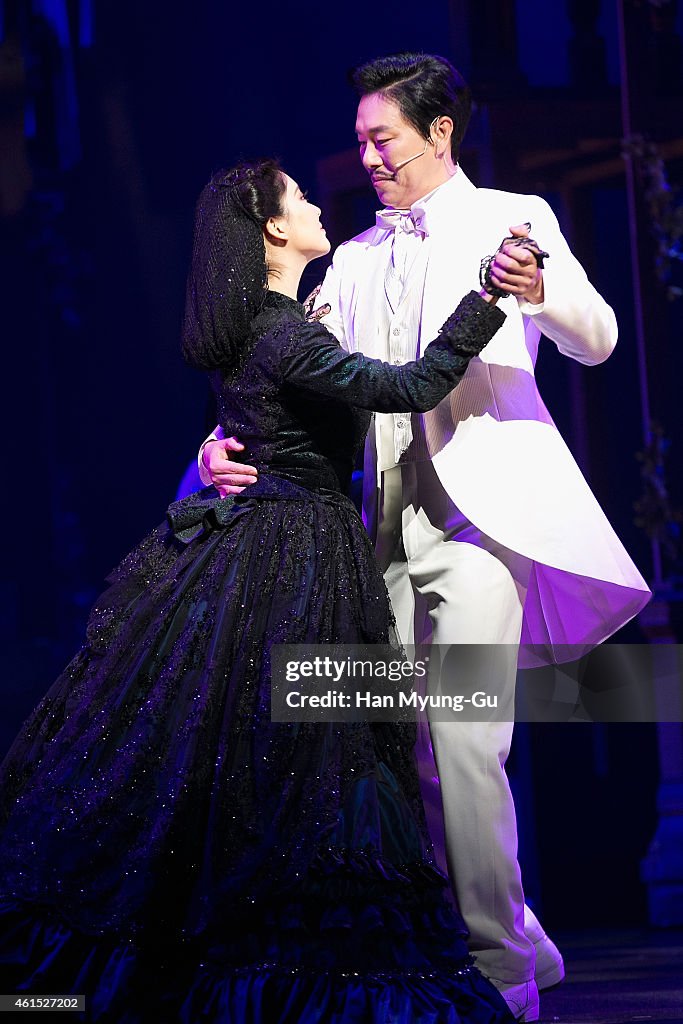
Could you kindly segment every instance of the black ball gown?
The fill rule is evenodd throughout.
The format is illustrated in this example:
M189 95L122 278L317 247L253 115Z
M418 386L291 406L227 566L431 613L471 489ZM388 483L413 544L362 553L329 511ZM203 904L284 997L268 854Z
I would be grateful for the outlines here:
M272 291L252 328L251 343L237 371L213 370L222 426L243 439L260 480L233 501L219 499L212 487L172 505L166 518L113 572L89 619L86 642L21 729L0 770L0 993L86 994L86 1020L132 1024L310 1024L458 1024L493 1024L511 1020L503 1000L468 957L465 926L448 902L427 840L409 724L273 723L270 717L270 649L277 643L385 643L391 640L391 612L384 583L359 515L345 494L372 410L427 410L443 398L505 318L473 292L465 298L421 360L398 368L344 352L322 325L306 322L302 305ZM199 351L196 363L219 362Z

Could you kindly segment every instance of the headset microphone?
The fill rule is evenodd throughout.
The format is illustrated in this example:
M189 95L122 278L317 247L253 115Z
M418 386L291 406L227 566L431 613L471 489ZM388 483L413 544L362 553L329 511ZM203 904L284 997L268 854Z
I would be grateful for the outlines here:
M427 140L424 147L423 151L402 161L396 165L393 169L393 173L395 173L402 168L411 162L419 158L425 154L427 150L427 146L430 144L431 140Z
M434 125L439 119L437 116L430 124L430 135L425 144L423 151L412 156L394 166L392 172L394 174L399 170L411 162L422 157L426 153L428 144L434 144L431 138L431 131Z

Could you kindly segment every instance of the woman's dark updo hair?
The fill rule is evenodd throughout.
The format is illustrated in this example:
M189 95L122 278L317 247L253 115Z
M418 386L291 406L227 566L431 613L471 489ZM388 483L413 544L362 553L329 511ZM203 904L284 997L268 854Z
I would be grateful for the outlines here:
M196 209L192 260L187 285L185 315L182 336L183 355L191 365L204 369L234 367L249 335L251 323L261 310L267 293L267 268L263 228L270 217L281 216L285 213L286 178L276 160L264 159L217 171L201 192Z
M214 174L208 187L213 186L233 189L246 214L263 229L269 218L284 215L285 209L286 181L284 172L275 159L264 159L249 163L243 163L227 171L222 170Z

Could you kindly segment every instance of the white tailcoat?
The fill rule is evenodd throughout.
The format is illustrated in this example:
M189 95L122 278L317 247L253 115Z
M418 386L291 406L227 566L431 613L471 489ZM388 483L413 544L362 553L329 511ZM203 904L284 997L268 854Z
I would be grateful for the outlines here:
M521 663L537 663L539 648L530 654L528 645L543 645L548 660L565 660L569 655L562 645L591 646L604 640L648 603L650 591L607 520L540 397L533 374L541 331L564 354L589 366L606 360L617 342L615 313L591 285L564 238L551 208L540 197L476 188L460 168L425 204L429 246L426 274L414 286L423 288L419 348L429 343L464 294L477 285L480 260L495 250L512 225L531 221L533 237L551 254L544 271L544 303L533 307L510 298L501 303L507 317L504 325L477 359L472 361L461 384L417 426L440 481L453 502L476 527L505 546L533 560L534 566L525 608ZM374 226L337 249L317 302L331 304L331 312L323 321L349 351L360 351L371 357L386 358L387 347L384 287L389 231ZM376 531L378 483L375 439L371 430L366 447L364 515L371 537Z

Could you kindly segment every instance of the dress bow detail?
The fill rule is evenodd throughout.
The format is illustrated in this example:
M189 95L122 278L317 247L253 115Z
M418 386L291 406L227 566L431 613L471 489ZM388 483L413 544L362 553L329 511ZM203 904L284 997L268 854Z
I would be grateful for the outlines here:
M176 540L185 546L200 537L233 525L253 500L291 500L321 503L342 509L345 513L349 511L350 501L341 491L334 491L325 486L317 486L312 478L302 485L284 477L262 472L257 482L251 485L240 494L222 499L212 485L169 504L166 515L167 523Z
M221 498L211 485L172 503L167 510L167 520L173 534L182 544L188 544L201 535L226 526L234 512L234 497Z

